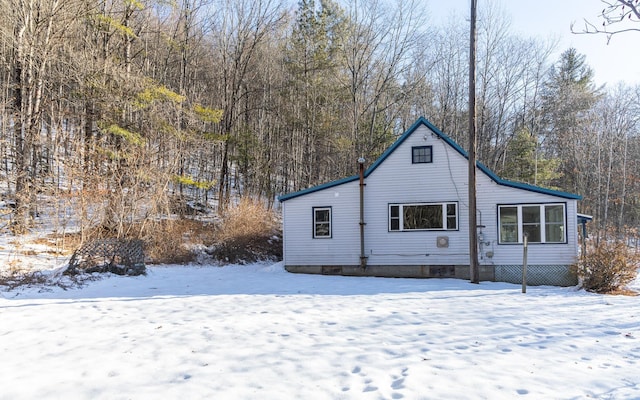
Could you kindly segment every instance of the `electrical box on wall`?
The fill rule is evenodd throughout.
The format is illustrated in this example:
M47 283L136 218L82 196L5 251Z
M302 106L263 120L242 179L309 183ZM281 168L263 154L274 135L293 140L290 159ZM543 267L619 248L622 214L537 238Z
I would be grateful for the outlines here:
M447 236L438 236L437 239L437 247L440 248L448 248L449 246L449 237Z

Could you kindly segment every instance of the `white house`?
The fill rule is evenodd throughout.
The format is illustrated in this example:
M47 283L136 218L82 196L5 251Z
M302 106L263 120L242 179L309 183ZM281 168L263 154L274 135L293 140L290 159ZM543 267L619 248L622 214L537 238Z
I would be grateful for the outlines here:
M285 267L289 272L406 277L446 277L469 278L468 218L468 157L463 149L424 118L420 118L377 160L361 174L281 196L283 219L283 250ZM531 284L572 285L577 281L569 272L569 266L575 261L578 250L577 227L577 195L501 179L479 162L477 168L477 200L478 248L481 280L520 283L522 276L524 234L528 235L527 283Z

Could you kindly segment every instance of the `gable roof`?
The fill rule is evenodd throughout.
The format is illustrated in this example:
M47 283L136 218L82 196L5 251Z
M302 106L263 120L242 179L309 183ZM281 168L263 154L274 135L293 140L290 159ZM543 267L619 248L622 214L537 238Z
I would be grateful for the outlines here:
M421 117L396 140L378 159L365 170L364 177L366 178L392 153L414 132L422 125L426 126L441 139L468 160L468 156L467 152L448 136L442 132L432 124L425 117ZM487 167L480 162L476 162L476 166L492 180L499 185L516 188L563 198L581 200L582 196L570 193L503 179L499 177ZM280 202L284 202L293 198L347 183L359 180L359 176L356 175L312 187L299 191L277 197Z

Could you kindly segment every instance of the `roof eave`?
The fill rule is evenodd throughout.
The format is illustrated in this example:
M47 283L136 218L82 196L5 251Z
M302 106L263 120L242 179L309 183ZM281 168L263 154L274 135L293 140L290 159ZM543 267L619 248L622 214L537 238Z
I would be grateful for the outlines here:
M469 158L466 151L448 136L441 131L425 118L421 116L372 164L367 168L364 174L365 178L369 176L376 168L420 126L424 125L453 148L455 150L468 160ZM492 171L481 163L476 161L476 166L492 180L497 184L504 186L511 187L568 199L581 200L582 196L575 194L512 181L500 178ZM359 179L360 178L356 175L306 189L278 197L279 202L283 202L290 199L332 187Z
M356 175L357 176L352 176L312 187L295 192L280 196L278 198L279 201L282 202L301 196L333 187L357 180L360 178Z
M576 194L545 188L524 183L507 180L499 177L487 167L478 161L476 164L478 168L488 176L497 184L504 186L516 188L533 192L540 193L563 198L577 200L582 200L582 196Z

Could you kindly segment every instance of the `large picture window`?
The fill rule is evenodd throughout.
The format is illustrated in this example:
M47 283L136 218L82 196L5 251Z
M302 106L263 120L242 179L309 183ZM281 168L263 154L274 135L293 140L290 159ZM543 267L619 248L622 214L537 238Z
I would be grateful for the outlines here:
M313 207L313 238L331 238L331 207Z
M498 206L499 229L500 235L499 242L504 244L509 243L522 243L524 235L528 235L528 243L566 243L566 229L565 204L523 204L521 205L502 205Z
M416 203L412 204L389 204L389 231L434 230L457 230L457 203Z

